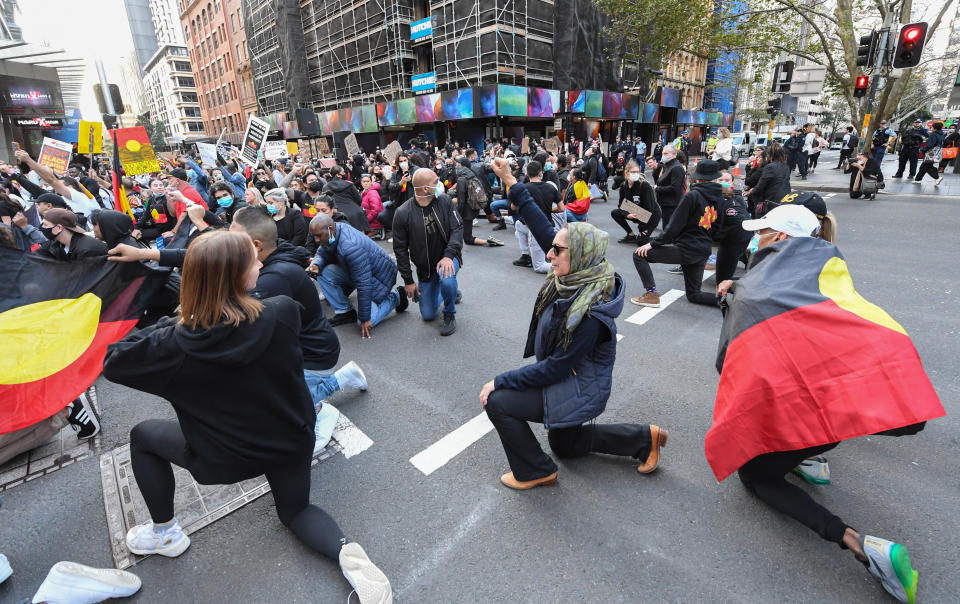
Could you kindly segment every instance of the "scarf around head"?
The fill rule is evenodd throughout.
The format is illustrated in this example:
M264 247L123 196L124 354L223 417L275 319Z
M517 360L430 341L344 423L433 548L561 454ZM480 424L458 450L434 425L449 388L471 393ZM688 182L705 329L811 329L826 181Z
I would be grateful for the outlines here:
M584 222L570 223L566 228L571 265L569 274L559 277L550 272L538 295L535 310L538 319L547 307L559 298L567 299L577 297L569 306L558 339L561 346L565 349L569 347L573 332L595 303L610 300L614 292L615 284L614 268L605 258L609 240L608 233Z

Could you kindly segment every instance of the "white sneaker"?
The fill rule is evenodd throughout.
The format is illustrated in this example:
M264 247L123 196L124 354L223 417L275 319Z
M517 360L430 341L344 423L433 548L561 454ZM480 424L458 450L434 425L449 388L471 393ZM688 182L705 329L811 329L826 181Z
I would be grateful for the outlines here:
M113 569L99 569L68 561L62 561L53 566L33 598L33 602L48 602L58 604L92 604L112 598L122 598L134 595L141 587L141 580L135 575L129 572Z
M314 450L314 454L319 453L329 442L331 438L340 414L338 410L326 401L321 401L320 406L317 412L317 418L315 426L315 434L316 442Z
M339 562L344 575L357 594L361 604L392 604L392 590L389 581L383 572L372 563L361 546L356 543L348 543L342 547L339 553Z
M475 218L472 221L472 226L475 227L479 225L479 220Z
M342 391L349 387L363 391L367 391L368 385L364 373L360 367L354 361L350 361L334 373Z
M886 591L901 602L915 604L918 579L918 572L912 569L908 552L905 546L883 539L871 536L862 535L860 539L861 546L868 560L870 573L878 579Z
M7 558L2 554L0 554L0 583L2 583L8 578L12 575L13 571L11 566Z
M190 545L190 538L183 533L181 526L175 521L173 525L161 533L155 531L154 524L150 522L130 528L126 536L126 545L133 554L143 555L158 554L168 557L176 557L183 553Z
M939 186L942 182L944 178L941 175L935 182L935 186Z
M821 456L806 459L793 469L794 473L800 476L808 482L817 485L830 485L830 472L827 460Z

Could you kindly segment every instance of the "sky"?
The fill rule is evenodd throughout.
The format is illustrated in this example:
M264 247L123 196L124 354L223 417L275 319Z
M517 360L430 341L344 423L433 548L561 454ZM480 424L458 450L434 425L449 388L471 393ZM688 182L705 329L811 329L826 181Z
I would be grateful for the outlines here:
M94 59L102 59L109 83L119 83L121 79L121 63L123 58L134 51L125 9L122 0L96 0L92 2L73 0L19 0L19 13L16 17L17 24L22 26L25 41L61 48L75 57L86 59L87 68L83 84L80 107L82 113L85 117L99 119L99 112L93 91L93 86L98 80Z

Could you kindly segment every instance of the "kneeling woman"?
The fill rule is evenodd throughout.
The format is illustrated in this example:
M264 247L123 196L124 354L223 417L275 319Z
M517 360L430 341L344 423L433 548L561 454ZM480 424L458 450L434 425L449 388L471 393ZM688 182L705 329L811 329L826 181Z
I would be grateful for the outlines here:
M512 471L500 477L504 485L518 490L557 483L557 465L542 449L527 422L544 423L552 450L561 458L578 457L593 452L634 457L643 461L637 471L647 474L657 468L660 447L667 443L667 431L653 425L623 424L596 425L589 422L601 414L610 395L616 350L616 318L623 308L624 284L605 257L609 234L587 223L573 223L556 233L522 184L517 184L505 166L496 161L493 168L510 189L509 196L547 253L552 269L537 297L526 343L525 357L536 355L537 362L502 374L483 386L479 398L500 437Z
M178 419L143 421L131 430L131 461L134 474L153 522L131 528L126 537L127 549L136 554L180 555L191 544L174 515L175 484L172 464L187 469L200 484L231 484L265 474L273 495L280 520L311 548L339 562L344 574L357 591L361 602L389 603L392 599L389 581L357 544L347 540L332 517L309 502L311 459L314 447L315 408L303 376L299 315L295 301L283 295L258 301L246 293L255 287L261 265L248 234L222 231L200 235L186 251L180 292L181 318L165 318L111 346L104 364L104 374L109 380L163 397L172 403Z

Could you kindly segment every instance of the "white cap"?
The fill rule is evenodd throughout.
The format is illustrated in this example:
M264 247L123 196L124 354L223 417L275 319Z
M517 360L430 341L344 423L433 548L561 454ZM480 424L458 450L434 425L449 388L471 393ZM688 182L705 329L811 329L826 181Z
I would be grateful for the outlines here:
M802 205L792 204L786 204L774 208L762 217L758 219L742 221L742 228L748 231L757 231L767 228L784 233L791 237L811 237L819 228L820 224L815 214Z

